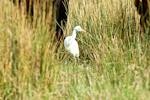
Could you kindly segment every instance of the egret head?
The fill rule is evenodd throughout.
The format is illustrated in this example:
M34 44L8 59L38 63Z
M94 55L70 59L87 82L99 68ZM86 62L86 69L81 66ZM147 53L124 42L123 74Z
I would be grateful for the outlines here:
M80 32L87 32L80 27L80 26L77 26L73 29Z

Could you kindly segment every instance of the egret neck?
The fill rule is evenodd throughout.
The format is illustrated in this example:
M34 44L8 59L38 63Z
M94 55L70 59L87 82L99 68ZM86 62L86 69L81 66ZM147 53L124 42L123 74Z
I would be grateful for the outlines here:
M76 29L74 29L72 34L72 38L74 38L75 40L76 36Z

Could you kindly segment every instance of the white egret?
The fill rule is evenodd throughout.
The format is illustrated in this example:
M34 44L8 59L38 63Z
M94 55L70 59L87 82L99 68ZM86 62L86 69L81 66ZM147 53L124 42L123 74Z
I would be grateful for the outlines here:
M73 54L74 57L79 57L79 49L77 41L75 40L76 36L76 31L83 32L87 32L80 27L81 26L76 26L73 30L73 31L71 36L67 36L64 41L64 46L66 50L72 54ZM75 65L76 63L76 58L75 60Z

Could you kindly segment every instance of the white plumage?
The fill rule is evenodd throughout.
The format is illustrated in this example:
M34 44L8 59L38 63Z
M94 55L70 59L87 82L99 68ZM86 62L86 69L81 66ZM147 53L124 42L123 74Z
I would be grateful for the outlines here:
M73 30L72 35L71 36L67 36L64 41L64 46L67 51L74 55L74 57L79 57L79 49L77 41L75 40L76 36L76 31L78 31L82 32L80 31L85 32L80 26L76 26Z

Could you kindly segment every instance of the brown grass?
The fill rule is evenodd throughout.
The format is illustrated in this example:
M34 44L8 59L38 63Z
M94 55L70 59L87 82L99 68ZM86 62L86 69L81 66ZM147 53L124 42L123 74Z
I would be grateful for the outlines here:
M77 25L79 25L88 32L84 34L77 32L77 39L80 50L80 57L77 66L75 66L71 55L70 55L65 51L62 43L57 53L55 53L55 47L57 43L56 41L54 32L55 28L53 28L49 32L47 20L45 25L43 24L45 20L42 16L38 18L34 15L35 20L33 22L33 26L30 26L28 21L25 16L24 13L7 0L3 0L0 4L0 67L0 99L19 99L32 100L39 99L37 100L46 99L87 99L108 99L110 100L115 99L119 100L126 99L130 99L149 100L149 77L150 73L149 70L150 66L149 61L150 54L149 47L149 37L145 36L145 40L141 41L139 34L139 17L132 1L130 0L80 0L70 0L68 19L67 25L66 36L71 35L73 28Z

